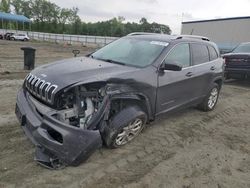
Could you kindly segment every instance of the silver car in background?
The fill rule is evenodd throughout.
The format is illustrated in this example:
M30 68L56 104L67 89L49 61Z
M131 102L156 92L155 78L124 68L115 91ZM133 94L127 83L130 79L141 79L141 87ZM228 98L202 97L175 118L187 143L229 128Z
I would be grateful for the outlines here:
M13 34L12 36L11 34L10 40L15 40L28 41L30 40L29 36L26 34Z

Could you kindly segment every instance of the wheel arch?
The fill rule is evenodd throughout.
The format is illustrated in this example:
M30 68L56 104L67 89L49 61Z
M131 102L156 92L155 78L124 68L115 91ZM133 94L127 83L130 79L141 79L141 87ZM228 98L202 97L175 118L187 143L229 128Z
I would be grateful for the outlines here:
M218 84L220 90L222 86L224 80L223 77L218 77L214 79L213 82L214 83Z
M120 100L126 103L127 106L132 105L136 105L138 106L146 113L147 117L147 121L152 120L153 120L153 116L151 107L150 102L148 98L148 97L143 94L139 93L127 93L125 94L120 94L116 96L113 96L111 100L111 103L117 100Z

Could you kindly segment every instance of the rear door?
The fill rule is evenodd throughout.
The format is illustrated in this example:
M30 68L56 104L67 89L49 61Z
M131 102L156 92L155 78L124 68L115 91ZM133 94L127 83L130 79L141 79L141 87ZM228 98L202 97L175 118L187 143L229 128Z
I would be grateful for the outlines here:
M184 105L190 101L194 98L194 94L193 73L193 68L191 65L191 60L190 47L189 43L181 43L172 48L172 49L169 53L165 59L163 63L175 63L182 66L184 68L180 71L166 71L159 73L158 78L157 100L156 109L156 113L158 114L169 111L175 108Z
M206 95L209 88L210 84L214 77L216 70L220 68L218 66L217 68L217 63L218 55L216 51L212 46L201 43L191 43L192 60L192 64L194 69L194 86L195 94L197 99L202 98Z

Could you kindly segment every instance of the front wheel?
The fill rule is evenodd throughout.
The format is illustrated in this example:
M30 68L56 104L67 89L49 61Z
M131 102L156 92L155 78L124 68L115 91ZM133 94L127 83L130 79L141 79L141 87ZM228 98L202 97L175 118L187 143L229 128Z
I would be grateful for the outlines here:
M106 129L105 137L104 139L107 146L107 147L112 148L117 148L127 144L128 143L138 136L139 134L143 129L144 128L147 121L147 117L146 113L136 106L132 106L126 108L121 111L116 115L115 116L111 122L107 131Z
M210 89L208 94L200 105L198 105L198 108L203 111L210 111L214 109L217 103L219 95L220 89L219 85L215 83L214 83Z
M143 119L139 118L135 118L137 119L131 121L127 126L123 127L120 133L118 134L117 135L114 140L114 147L118 147L122 146L126 144L132 140L142 131L143 127L144 124Z

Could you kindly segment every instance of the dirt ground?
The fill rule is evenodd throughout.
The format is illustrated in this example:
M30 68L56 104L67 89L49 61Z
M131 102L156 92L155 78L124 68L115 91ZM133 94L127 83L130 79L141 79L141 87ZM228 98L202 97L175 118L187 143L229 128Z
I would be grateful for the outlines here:
M22 70L23 59L20 47L25 46L34 46L37 50L36 64L40 65L54 60L72 57L72 49L77 47L59 45L48 43L30 43L0 41L0 142L0 187L72 187L137 188L142 187L155 188L207 188L250 188L250 182L250 82L231 81L224 84L219 101L215 110L208 113L201 112L192 108L173 114L162 117L149 125L138 138L128 145L119 149L112 150L103 148L95 152L88 160L77 167L70 167L60 170L49 170L40 166L33 161L34 147L25 136L14 115L15 99L17 91L21 86L22 80L27 72ZM78 47L84 55L92 49L84 47Z

